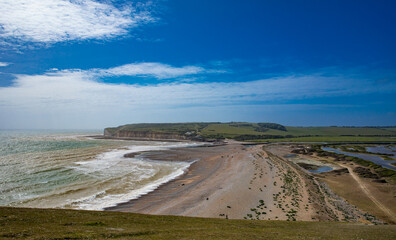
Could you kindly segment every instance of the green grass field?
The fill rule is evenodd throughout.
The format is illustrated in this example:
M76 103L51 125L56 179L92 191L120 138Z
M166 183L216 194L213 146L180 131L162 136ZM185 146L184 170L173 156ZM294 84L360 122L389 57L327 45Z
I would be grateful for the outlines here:
M362 135L367 136L390 135L394 135L394 133L388 130L379 128L374 128L352 127L287 127L288 131L292 135L297 135L295 136L304 135L323 135L328 136L351 135Z
M129 124L113 128L105 129L112 134L118 131L147 131L163 133L174 133L183 135L189 132L190 136L194 136L199 135L205 138L233 138L237 140L250 141L290 141L313 142L317 141L324 142L344 141L347 142L392 142L396 141L396 128L394 127L328 127L297 127L283 126L279 124L267 123L257 123L235 122L225 123L214 122L210 123L166 123L144 124Z
M204 128L213 123L141 123L139 124L128 124L113 128L106 128L106 130L110 132L123 131L150 131L162 133L164 132L171 133L176 133L180 134L191 131L200 131Z
M229 124L211 124L206 127L202 129L201 133L203 136L207 135L211 135L220 134L226 137L232 137L237 136L242 134L246 134L259 135L263 134L263 132L258 132L254 130L253 125L250 128L249 126L243 127L236 127ZM277 131L279 130L274 130Z
M377 143L384 142L396 142L396 137L365 137L343 136L336 137L328 136L321 136L319 137L300 137L292 138L270 139L266 139L250 140L253 142L307 142L349 142L364 143L379 142Z
M155 216L125 213L65 210L38 209L0 208L0 239L7 239L206 239L324 239L396 239L396 225L383 225L371 226L360 224L353 224L329 222L298 222L276 221L240 220L210 219L169 216Z
M390 131L396 132L396 127L390 127L388 128L384 128L385 130Z
M387 129L375 128L346 127L292 127L286 126L287 131L282 131L273 129L269 129L265 132L259 132L255 131L253 127L237 127L230 126L230 124L225 123L223 124L212 124L202 130L202 134L223 134L227 136L233 136L245 134L260 135L282 135L280 136L292 135L296 137L309 135L314 136L330 136L334 137L343 135L364 136L385 136L394 135L396 138L396 132ZM256 124L251 124L253 126Z

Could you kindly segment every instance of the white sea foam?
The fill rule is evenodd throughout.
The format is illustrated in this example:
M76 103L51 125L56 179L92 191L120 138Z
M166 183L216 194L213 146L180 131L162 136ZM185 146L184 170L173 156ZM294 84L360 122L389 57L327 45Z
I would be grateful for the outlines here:
M102 176L106 175L110 178L115 176L120 177L133 175L132 182L139 183L144 180L152 178L152 180L143 185L135 184L136 188L130 189L130 191L119 194L110 194L104 191L69 202L74 208L90 210L102 210L130 200L135 199L154 190L163 184L183 174L192 163L182 162L152 161L139 158L127 158L123 156L126 154L146 151L165 150L177 147L198 146L200 143L176 143L156 142L151 145L129 146L122 149L118 149L103 153L98 156L93 160L76 162L74 168L87 174L92 174L96 176ZM155 178L158 172L157 168L167 168L171 173Z
M153 161L137 157L133 158L125 158L124 154L128 153L159 150L164 151L171 148L180 147L197 146L201 143L171 142L119 141L113 140L90 139L81 135L88 132L30 131L2 131L0 137L0 206L7 206L54 208L58 207L100 210L138 197L152 191L162 184L180 176L192 163L183 162Z
M184 173L192 163L183 163L183 166L174 172L170 174L148 184L138 189L133 190L128 193L124 194L107 195L102 198L98 198L98 196L103 194L96 194L84 199L80 199L72 204L76 204L78 209L93 210L103 210L107 208L115 206L121 203L127 202L131 200L136 199L143 195L147 194L153 191L163 184L172 180L184 174Z
M96 157L95 159L87 161L83 161L75 162L76 166L73 166L72 168L89 173L107 170L108 169L118 164L133 161L139 161L139 159L133 158L125 158L124 155L129 153L133 153L149 151L165 150L178 147L185 147L198 146L202 144L198 143L172 143L172 144L165 142L154 142L155 145L134 145L125 147L122 149L118 149L103 153ZM140 161L141 164L145 164L147 161Z

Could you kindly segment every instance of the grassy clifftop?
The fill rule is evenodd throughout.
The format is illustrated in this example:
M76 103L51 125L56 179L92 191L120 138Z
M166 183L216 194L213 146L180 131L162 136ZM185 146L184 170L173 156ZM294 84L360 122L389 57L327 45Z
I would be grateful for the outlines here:
M118 131L136 131L138 132L149 131L161 133L165 133L184 134L187 132L198 131L198 132L202 130L204 128L213 123L141 123L139 124L128 124L113 128L106 128L105 130L110 132L111 133L115 133Z
M195 123L155 123L129 124L113 128L106 128L105 133L110 136L114 136L120 132L144 132L159 133L176 134L190 138L196 137L221 139L222 138L232 138L237 140L262 141L358 141L367 142L374 141L396 141L396 128L394 127L301 127L291 127L273 123L257 123L235 122L226 123L214 122L199 122Z
M7 239L278 239L396 239L396 225L383 225L371 226L359 224L353 224L330 222L300 222L278 221L234 220L198 218L171 216L156 216L126 213L66 210L56 209L34 209L0 208L0 239Z

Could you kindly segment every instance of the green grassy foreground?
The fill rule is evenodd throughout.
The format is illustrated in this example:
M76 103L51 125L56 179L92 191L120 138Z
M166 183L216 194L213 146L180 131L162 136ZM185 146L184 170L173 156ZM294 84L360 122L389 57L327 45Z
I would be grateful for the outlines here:
M299 222L277 221L235 220L195 218L171 216L156 216L126 213L67 210L7 208L2 207L0 211L0 239L7 239L278 239L396 239L396 225L379 225L375 226L329 222Z

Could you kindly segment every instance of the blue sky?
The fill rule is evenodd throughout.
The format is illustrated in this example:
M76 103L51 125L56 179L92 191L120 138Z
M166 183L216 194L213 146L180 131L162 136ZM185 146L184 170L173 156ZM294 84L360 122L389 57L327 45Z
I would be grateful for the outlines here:
M395 1L285 1L279 0L241 1L188 1L184 0L162 1L29 0L0 1L0 128L100 128L138 122L232 121L273 122L294 126L351 125L396 125L396 28Z

